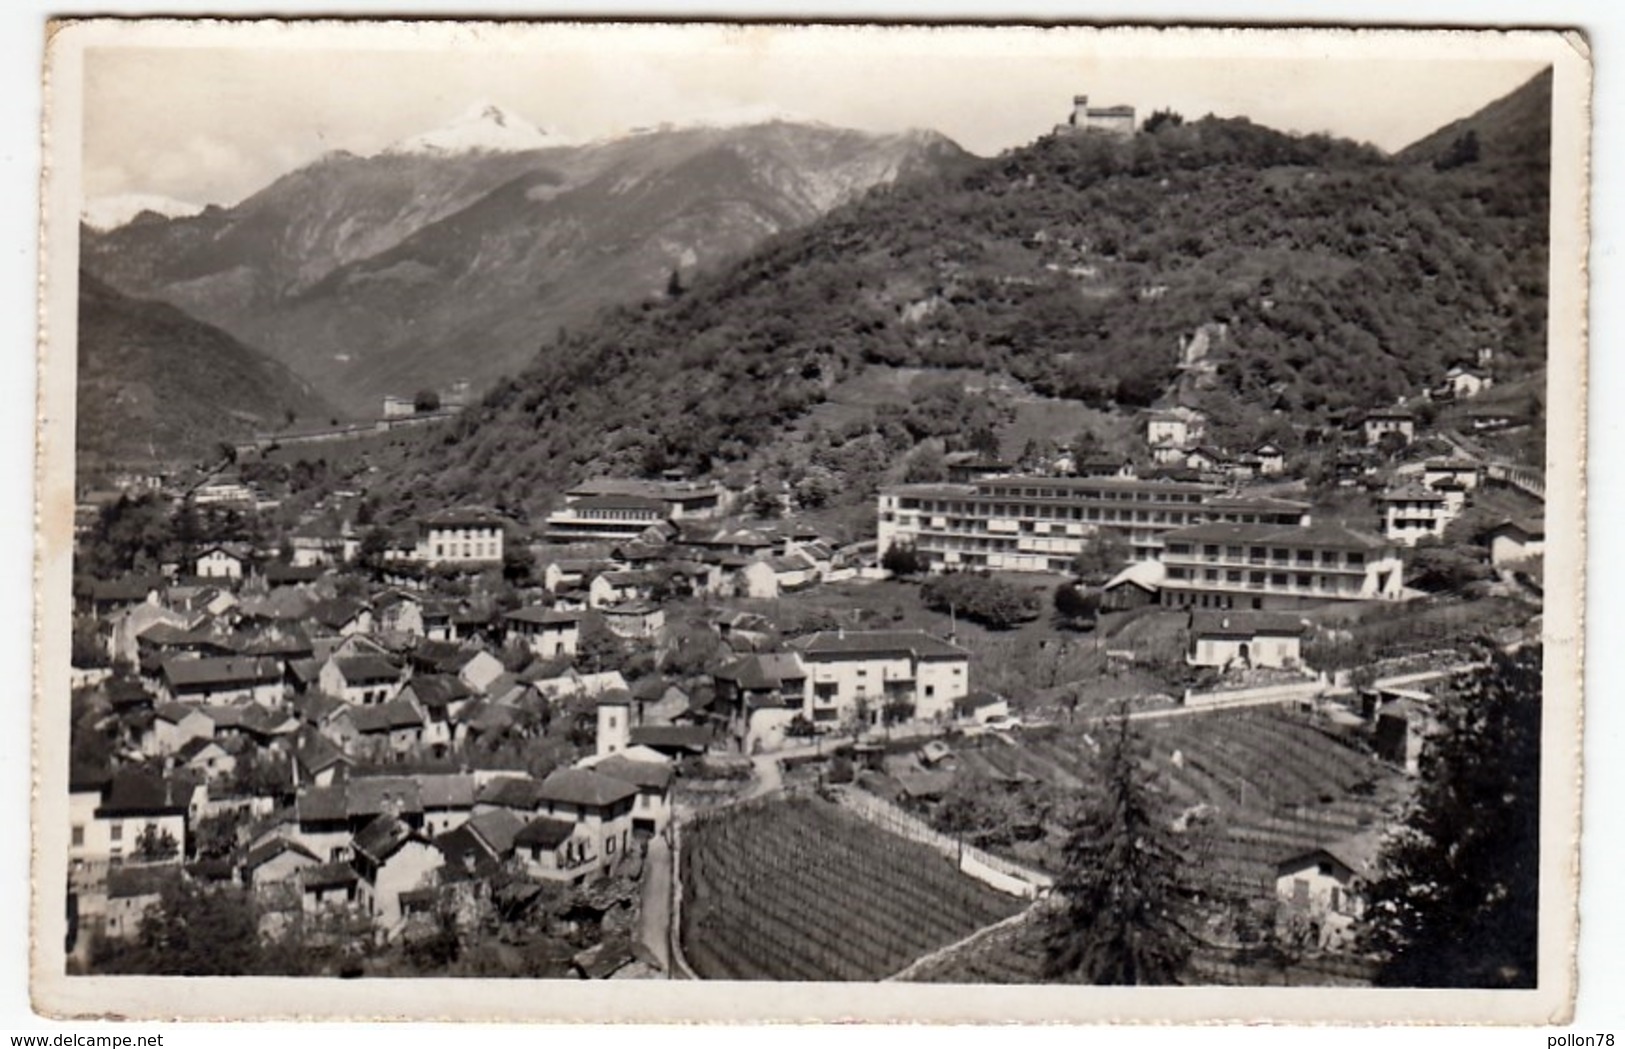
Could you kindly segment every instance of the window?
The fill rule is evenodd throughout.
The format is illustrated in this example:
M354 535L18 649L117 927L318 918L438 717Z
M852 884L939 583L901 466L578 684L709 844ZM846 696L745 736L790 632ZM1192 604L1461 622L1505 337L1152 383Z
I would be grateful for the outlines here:
M72 847L82 847L85 842L85 829L83 825L75 825L72 828L71 841Z
M613 836L606 839L605 843L606 853L608 855L615 855L616 841Z
M926 685L924 691L925 696L928 698L934 697L935 691L935 685Z
M609 728L613 729L618 727L617 722L617 716L613 714L609 714L607 723Z
M115 842L121 842L123 838L123 830L122 823L118 821L113 821L110 826L110 841Z

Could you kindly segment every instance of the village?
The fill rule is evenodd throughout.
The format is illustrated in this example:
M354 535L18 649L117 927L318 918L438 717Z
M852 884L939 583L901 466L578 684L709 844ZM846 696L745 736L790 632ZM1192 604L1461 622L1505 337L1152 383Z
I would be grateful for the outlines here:
M76 587L68 953L83 972L113 971L147 915L190 894L233 893L264 943L292 944L313 972L619 978L994 978L974 967L992 928L1045 901L1058 860L1043 814L1086 780L1101 718L1125 710L1151 731L1184 826L1217 826L1224 878L1248 909L1309 928L1300 964L1321 979L1358 978L1361 884L1430 729L1434 691L1493 647L1517 649L1538 631L1543 534L1540 472L1496 456L1494 442L1538 422L1506 408L1471 407L1493 384L1488 359L1448 373L1409 404L1367 414L1288 453L1273 443L1234 451L1206 444L1202 412L1174 405L1144 413L1136 454L1096 462L1063 449L1017 464L965 451L949 456L947 481L883 486L868 535L836 534L800 514L792 500L687 477L582 479L543 521L522 521L488 506L440 511L393 530L358 521L361 492L337 492L283 533L226 539L277 502L228 467L186 487L138 475L81 506L80 543L109 542L124 508L156 506L185 540L148 545L185 556ZM854 896L949 916L856 954L797 930L776 954L760 943L761 907L817 915L816 892L753 903L786 861L784 834L824 836L828 850L796 868L835 887L853 874L830 857L850 846L862 871L895 851L897 867ZM1241 943L1245 922L1216 915L1216 932ZM1215 959L1215 980L1246 979Z

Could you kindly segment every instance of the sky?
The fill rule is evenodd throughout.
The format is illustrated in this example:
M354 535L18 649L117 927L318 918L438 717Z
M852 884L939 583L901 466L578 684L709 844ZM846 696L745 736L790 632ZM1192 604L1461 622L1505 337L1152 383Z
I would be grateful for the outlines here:
M378 27L332 24L276 31L228 24L144 44L92 49L85 62L84 191L87 200L139 192L199 204L232 204L286 173L336 148L364 154L447 123L478 103L493 102L551 131L586 140L742 108L764 108L865 131L935 128L981 156L1026 144L1067 118L1073 94L1089 94L1092 104L1133 104L1142 116L1169 107L1193 119L1211 111L1297 132L1327 131L1394 150L1518 87L1545 65L1468 35L1360 37L1328 31L1313 35L1153 32L1126 38L1096 29L811 27L489 26L483 32L443 25Z

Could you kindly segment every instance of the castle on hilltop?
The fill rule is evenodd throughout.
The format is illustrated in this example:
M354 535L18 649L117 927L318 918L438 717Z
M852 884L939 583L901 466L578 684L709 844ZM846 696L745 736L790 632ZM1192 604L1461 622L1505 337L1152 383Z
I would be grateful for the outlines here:
M1075 95L1073 102L1073 110L1066 124L1056 126L1057 134L1076 134L1088 132L1100 132L1120 137L1131 137L1135 131L1135 110L1133 106L1121 105L1102 107L1089 107L1087 95Z

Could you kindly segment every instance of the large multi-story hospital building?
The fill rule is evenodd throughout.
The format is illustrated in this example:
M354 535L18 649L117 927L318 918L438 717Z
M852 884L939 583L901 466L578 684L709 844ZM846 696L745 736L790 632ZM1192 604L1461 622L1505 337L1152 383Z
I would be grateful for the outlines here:
M1168 568L1161 596L1163 603L1225 608L1277 607L1330 599L1395 598L1400 594L1400 563L1388 543L1338 526L1311 524L1308 504L1289 500L1229 494L1218 485L1143 479L991 476L966 484L907 484L882 488L879 499L878 549L883 553L897 543L915 548L934 570L1067 571L1100 530L1113 531L1130 545L1133 560L1161 559ZM1225 536L1209 538L1202 529L1221 529Z

